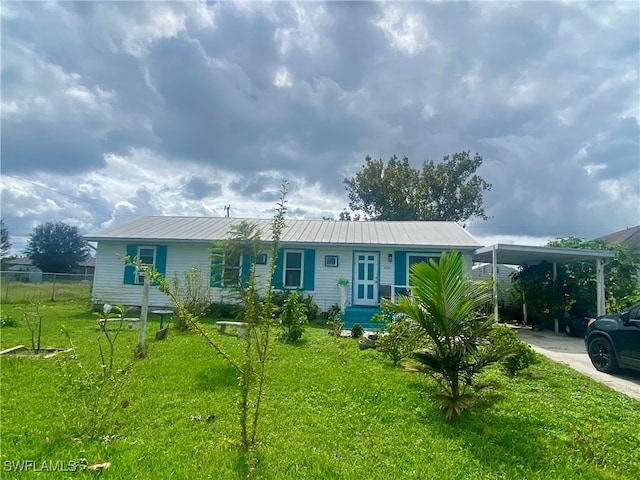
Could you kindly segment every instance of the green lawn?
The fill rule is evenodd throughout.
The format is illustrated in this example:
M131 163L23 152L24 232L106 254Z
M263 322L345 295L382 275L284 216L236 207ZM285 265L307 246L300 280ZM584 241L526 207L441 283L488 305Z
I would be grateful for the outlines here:
M308 328L303 342L296 346L273 342L269 357L267 389L259 434L259 448L254 457L244 456L237 446L239 427L236 397L236 373L196 334L171 331L166 341L155 341L158 319L151 317L147 358L136 363L119 397L113 426L96 440L78 439L66 418L75 411L66 398L62 374L54 359L1 357L1 440L2 478L30 478L37 474L8 472L10 462L30 460L68 463L85 457L90 464L107 461L112 463L101 478L178 479L230 479L247 477L248 462L257 461L253 478L404 479L636 479L640 478L640 403L603 386L567 368L545 360L531 368L531 372L511 380L495 370L490 375L503 386L498 391L482 393L481 401L453 424L446 424L443 414L426 399L433 386L431 380L396 369L374 351L360 351L355 340L333 338L320 329ZM67 346L59 326L64 323L78 349L79 360L94 369L98 368L97 341L99 334L95 317L80 303L57 303L41 308L44 315L43 346ZM17 327L2 327L1 348L29 343L29 332L21 322ZM137 331L123 331L117 343L118 363L124 364L137 339ZM241 339L213 334L227 350L239 356L242 346ZM42 473L51 478L94 478L95 472ZM19 313L5 304L1 314L19 318Z

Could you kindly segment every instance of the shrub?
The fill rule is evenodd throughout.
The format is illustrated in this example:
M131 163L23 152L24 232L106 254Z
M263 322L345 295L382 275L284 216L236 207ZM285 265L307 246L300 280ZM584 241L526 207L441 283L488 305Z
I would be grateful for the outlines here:
M493 327L488 340L495 346L501 349L510 350L512 353L499 361L500 365L505 372L512 376L518 375L518 373L534 364L539 362L539 356L530 346L518 339L516 331L508 326L496 323Z
M278 323L280 331L278 335L278 339L287 342L294 342L300 339L304 332L304 327L307 322L307 308L305 304L297 293L291 293L287 298L278 315Z
M237 304L224 302L212 302L209 308L209 314L214 318L223 318L227 319L236 318L241 307Z
M289 296L296 294L298 297L298 301L304 304L306 309L306 317L308 322L311 323L315 322L319 316L319 307L314 303L312 295L306 295L301 291L282 290L273 292L272 301L274 306L282 309L286 303Z
M362 326L357 323L352 326L351 331L351 337L354 338L359 338L363 336L364 330Z
M211 292L209 284L203 277L202 272L198 266L194 265L191 268L183 273L183 282L176 272L171 283L167 282L162 282L158 287L160 291L168 296L172 302L175 310L173 317L174 326L177 330L184 331L190 328L191 324L207 314L211 305Z
M387 334L379 336L376 342L376 349L396 365L422 346L424 342L424 333L418 325L404 317L400 317L395 320L387 320Z

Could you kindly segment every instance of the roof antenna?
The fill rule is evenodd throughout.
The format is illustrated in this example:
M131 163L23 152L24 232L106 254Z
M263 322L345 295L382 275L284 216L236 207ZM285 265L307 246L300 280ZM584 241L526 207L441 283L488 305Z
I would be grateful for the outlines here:
M224 206L225 213L225 217L228 218L229 218L230 214L230 205L225 205L227 206Z

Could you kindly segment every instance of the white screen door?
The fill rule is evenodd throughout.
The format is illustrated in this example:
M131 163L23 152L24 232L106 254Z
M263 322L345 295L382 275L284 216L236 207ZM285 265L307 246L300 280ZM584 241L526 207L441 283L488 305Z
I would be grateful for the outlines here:
M378 278L379 256L378 252L354 252L355 260L355 277L353 297L355 305L368 306L376 306L378 303Z

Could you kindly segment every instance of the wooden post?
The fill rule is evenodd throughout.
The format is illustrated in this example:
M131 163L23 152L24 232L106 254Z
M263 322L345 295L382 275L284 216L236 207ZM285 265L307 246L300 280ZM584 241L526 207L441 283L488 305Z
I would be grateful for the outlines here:
M144 357L146 353L145 345L146 329L148 310L150 283L150 278L146 271L146 267L142 267L145 271L143 286L143 290L140 320L140 326L137 349L137 357Z

